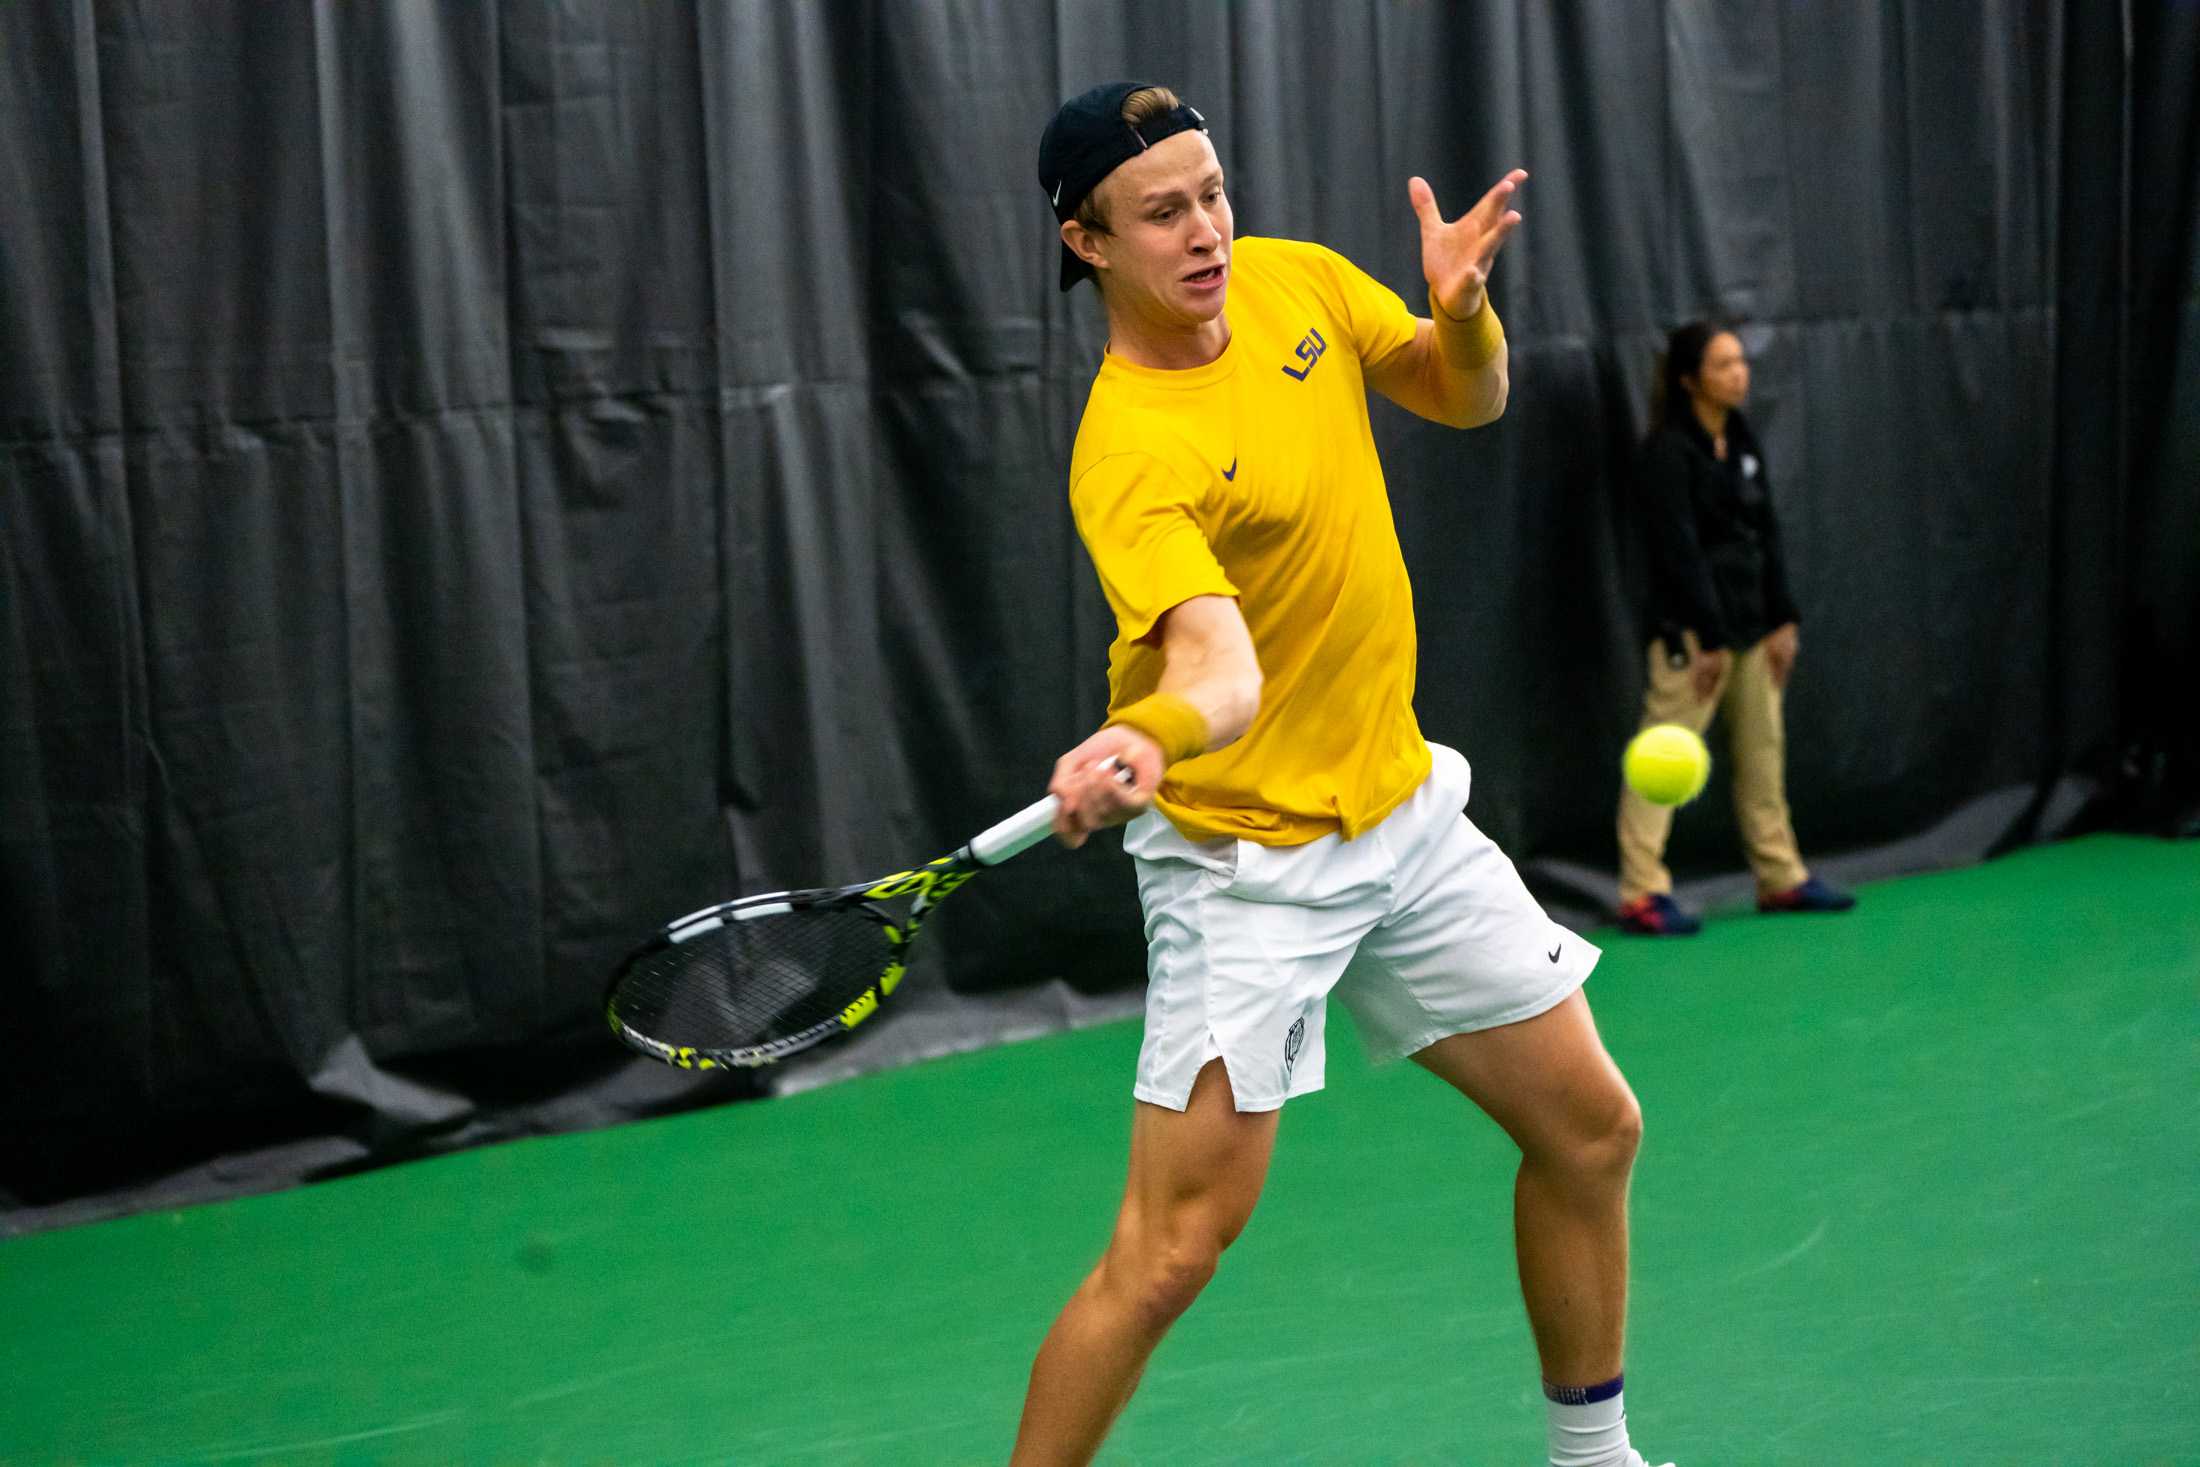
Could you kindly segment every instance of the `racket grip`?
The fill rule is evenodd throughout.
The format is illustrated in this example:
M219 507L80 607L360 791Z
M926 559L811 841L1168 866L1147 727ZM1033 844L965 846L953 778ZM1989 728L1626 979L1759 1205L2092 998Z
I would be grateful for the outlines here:
M968 846L971 859L984 866L1000 864L1041 842L1049 833L1060 804L1059 799L1051 794L973 837Z
M1042 841L1049 833L1060 806L1059 798L1050 794L975 836L966 847L972 860L983 866L997 865L1010 859ZM1135 783L1135 772L1111 757L1101 767L1114 767L1117 780L1126 784Z

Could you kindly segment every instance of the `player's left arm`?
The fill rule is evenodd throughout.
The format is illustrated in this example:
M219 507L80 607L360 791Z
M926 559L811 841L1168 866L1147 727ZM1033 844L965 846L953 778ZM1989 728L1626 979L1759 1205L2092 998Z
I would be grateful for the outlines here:
M1431 318L1419 318L1413 342L1365 368L1369 386L1411 412L1454 427L1469 428L1493 421L1503 413L1509 391L1508 354L1503 329L1487 299L1487 279L1497 253L1522 219L1508 203L1528 173L1517 169L1507 174L1466 215L1444 222L1429 185L1420 176L1409 180L1409 195L1419 220L1424 274L1428 282Z

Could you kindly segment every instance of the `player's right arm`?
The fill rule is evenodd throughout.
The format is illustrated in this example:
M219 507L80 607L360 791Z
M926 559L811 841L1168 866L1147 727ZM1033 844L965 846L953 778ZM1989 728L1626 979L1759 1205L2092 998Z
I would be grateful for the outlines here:
M1188 599L1171 610L1162 622L1161 637L1166 666L1156 691L1184 699L1201 715L1207 734L1202 751L1221 748L1235 741L1249 728L1258 711L1263 679L1252 640L1236 598L1218 595L1204 595Z
M1201 528L1204 468L1167 453L1134 448L1095 456L1072 473L1071 509L1125 642L1159 650L1163 666L1150 694L1128 703L1112 702L1108 725L1061 758L1049 790L1063 802L1055 830L1074 846L1093 830L1120 823L1148 806L1169 764L1227 743L1249 727L1259 704L1260 670L1233 585ZM1136 426L1143 433L1171 443L1165 423ZM1124 785L1109 758L1132 770L1134 781ZM1133 427L1117 425L1126 438Z
M1227 746L1247 731L1260 707L1262 676L1250 634L1235 598L1221 595L1199 595L1183 601L1165 613L1157 630L1165 665L1154 695L1119 711L1117 718L1060 758L1048 790L1062 800L1054 830L1068 845L1077 846L1093 831L1122 823L1148 807L1171 759ZM1110 758L1133 771L1135 782L1126 785L1106 767Z

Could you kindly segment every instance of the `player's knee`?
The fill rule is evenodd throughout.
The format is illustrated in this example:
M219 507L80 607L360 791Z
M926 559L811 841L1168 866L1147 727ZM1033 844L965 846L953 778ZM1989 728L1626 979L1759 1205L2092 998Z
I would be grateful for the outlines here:
M1590 1175L1623 1180L1629 1175L1639 1150L1643 1132L1643 1120L1639 1104L1630 1090L1622 1085L1606 1106L1601 1108L1600 1123L1587 1127L1578 1145L1578 1166Z
M1166 1235L1138 1234L1119 1236L1106 1263L1110 1284L1147 1332L1159 1336L1197 1299L1217 1270L1220 1255L1236 1233L1198 1225L1170 1229Z
M1622 1173L1630 1172L1640 1148L1644 1127L1643 1116L1638 1102L1632 1092L1623 1087L1618 1108L1612 1119L1605 1141L1615 1168Z
M1188 1309L1216 1273L1221 1249L1220 1241L1208 1238L1188 1238L1175 1241L1144 1260L1133 1290L1133 1305L1143 1324L1155 1332L1165 1329Z
M1593 1104L1581 1108L1575 1121L1540 1160L1580 1185L1595 1187L1626 1183L1640 1146L1644 1126L1640 1107L1631 1091L1622 1085Z

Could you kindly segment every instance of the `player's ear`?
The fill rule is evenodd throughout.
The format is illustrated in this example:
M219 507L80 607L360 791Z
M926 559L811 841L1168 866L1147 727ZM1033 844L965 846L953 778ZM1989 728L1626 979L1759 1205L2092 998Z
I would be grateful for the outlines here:
M1060 235L1065 245L1079 258L1096 269L1108 268L1107 261L1098 246L1098 235L1074 217L1060 224Z

